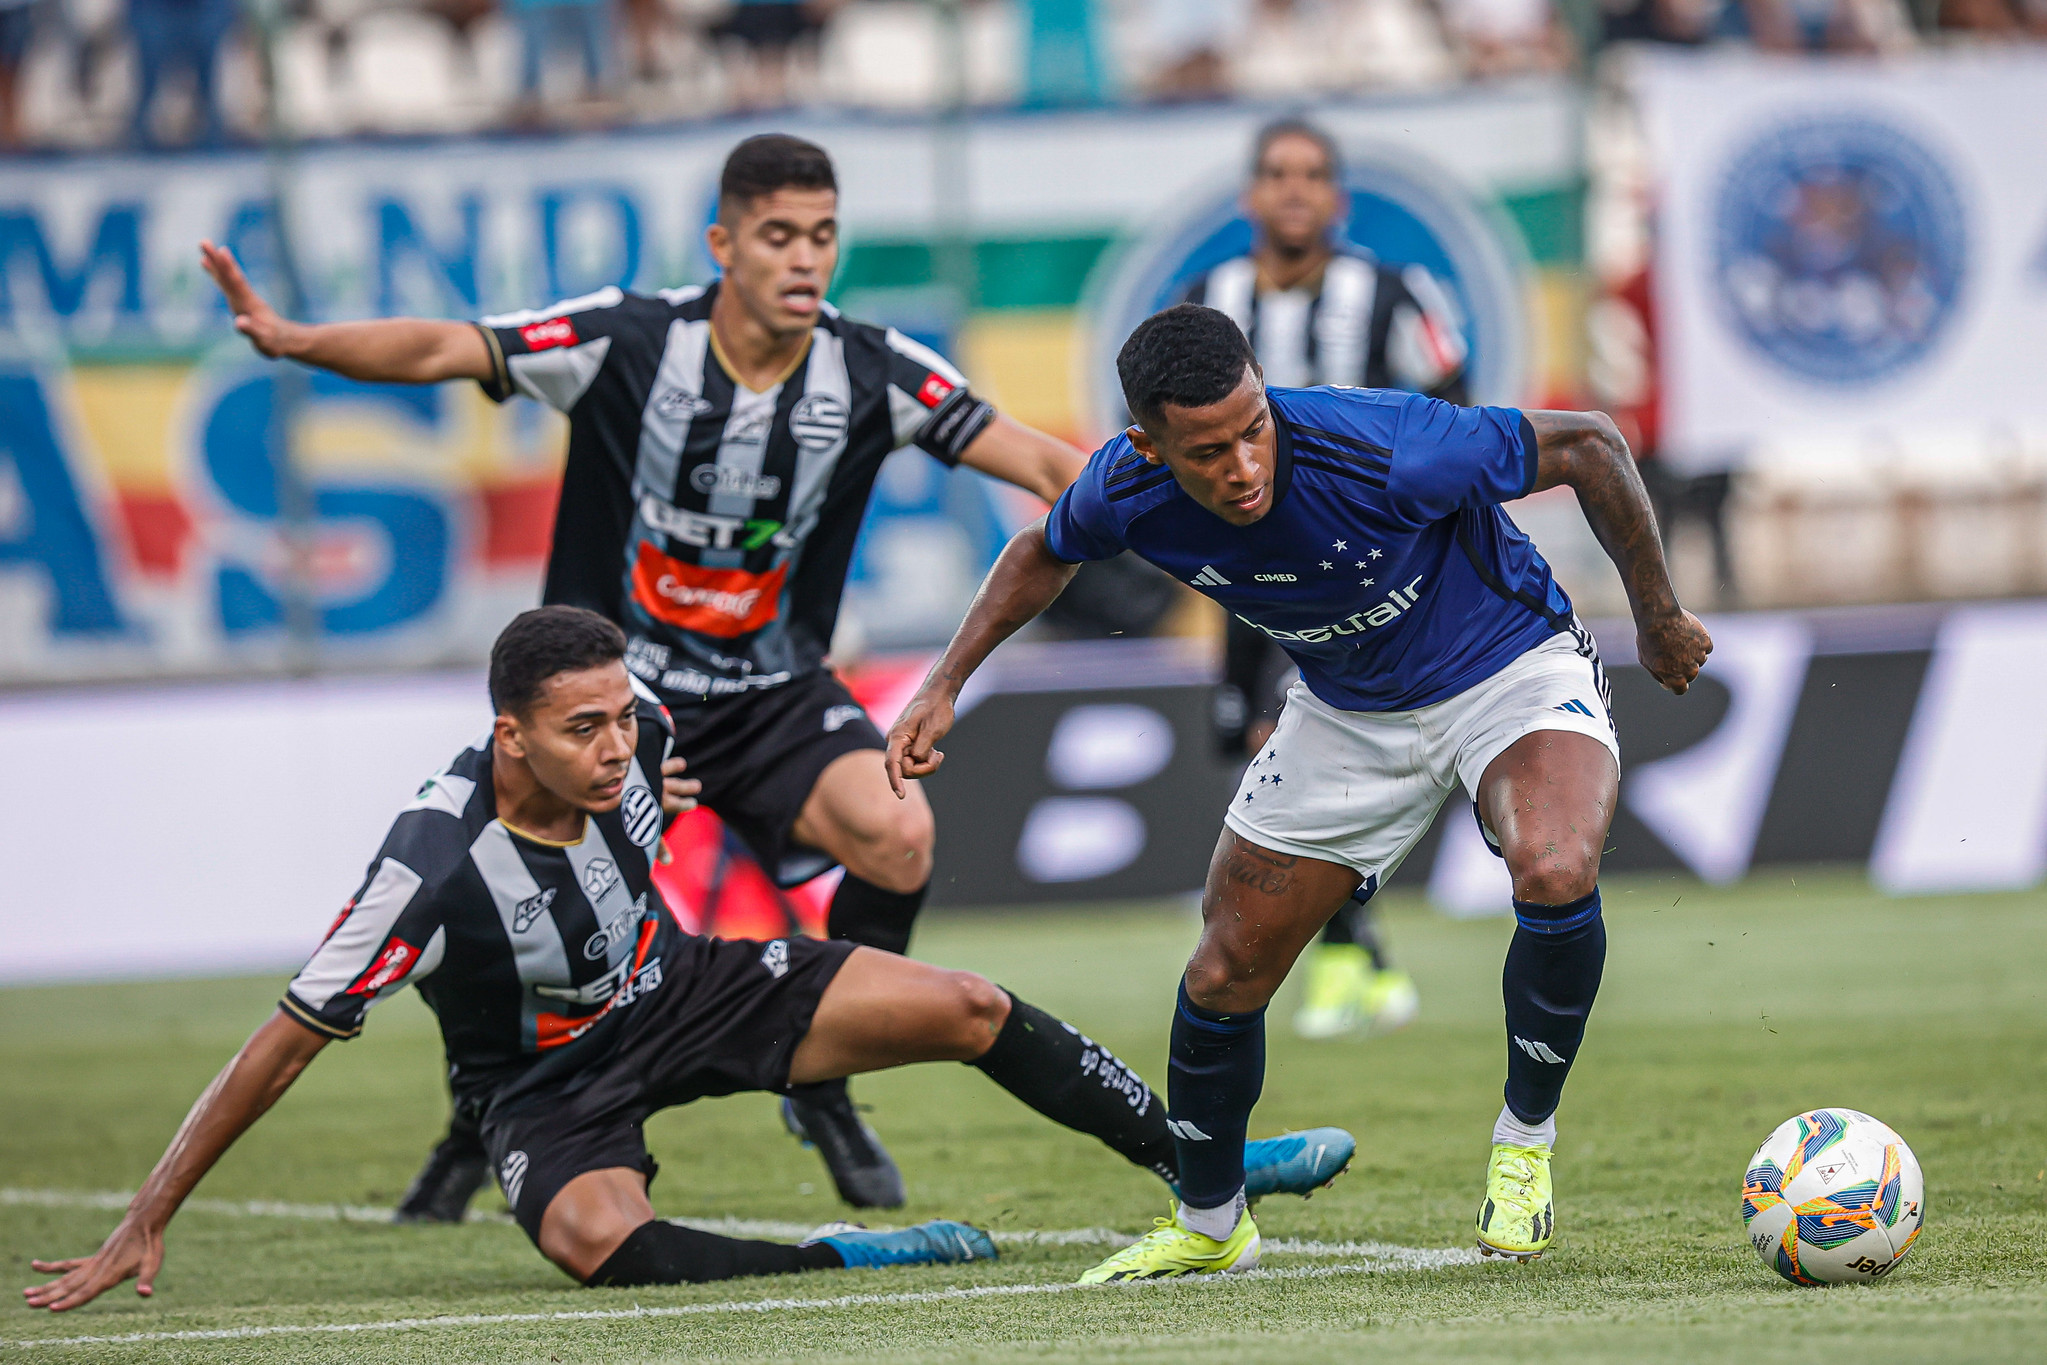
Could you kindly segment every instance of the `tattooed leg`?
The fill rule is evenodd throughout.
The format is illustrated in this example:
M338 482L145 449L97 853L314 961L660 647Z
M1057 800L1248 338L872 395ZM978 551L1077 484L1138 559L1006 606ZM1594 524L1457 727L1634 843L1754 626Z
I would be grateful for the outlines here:
M1299 953L1347 900L1360 879L1349 867L1268 850L1226 829L1216 847L1204 898L1204 931L1181 985L1171 1029L1168 1101L1180 1172L1182 1225L1218 1240L1230 1237L1243 1205L1243 1151L1250 1113L1263 1089L1265 1007Z
M1300 952L1345 903L1361 879L1356 871L1338 864L1272 851L1225 829L1216 847L1204 895L1202 938L1189 963L1185 983L1189 1000L1208 1011L1242 1012L1262 1008L1274 994Z

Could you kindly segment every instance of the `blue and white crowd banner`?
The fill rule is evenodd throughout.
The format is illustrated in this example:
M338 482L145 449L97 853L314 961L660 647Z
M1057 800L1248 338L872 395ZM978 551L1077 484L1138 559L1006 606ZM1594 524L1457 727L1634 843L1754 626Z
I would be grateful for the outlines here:
M1766 445L1777 450L1816 440L1883 448L2047 430L2047 102L2047 52L1938 52L1900 59L1775 60L1748 53L1642 53L1633 74L1648 141L1656 231L1655 280L1665 456L1690 469L1737 467Z

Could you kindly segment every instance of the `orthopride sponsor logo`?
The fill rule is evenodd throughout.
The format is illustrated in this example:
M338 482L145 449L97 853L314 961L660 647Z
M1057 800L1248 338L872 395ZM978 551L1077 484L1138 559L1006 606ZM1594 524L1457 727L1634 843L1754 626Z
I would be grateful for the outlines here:
M1395 589L1388 593L1386 599L1366 612L1355 613L1339 622L1296 632L1272 628L1240 616L1248 624L1275 640L1308 643L1321 643L1336 637L1361 634L1395 621L1417 601L1416 587L1424 580L1418 577L1403 589Z
M739 569L709 569L668 556L642 541L633 572L634 601L651 616L667 624L713 637L730 638L757 631L777 618L787 570L786 562L763 574Z

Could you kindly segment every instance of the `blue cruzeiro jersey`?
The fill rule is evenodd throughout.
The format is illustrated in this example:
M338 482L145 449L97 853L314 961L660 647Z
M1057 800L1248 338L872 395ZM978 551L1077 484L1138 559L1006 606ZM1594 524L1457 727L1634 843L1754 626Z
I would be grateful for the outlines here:
M1461 407L1403 391L1323 387L1269 390L1278 453L1271 511L1250 526L1234 526L1194 502L1163 466L1148 463L1122 434L1094 454L1080 478L1056 503L1046 524L1049 549L1066 563L1103 559L1128 549L1206 595L1281 644L1316 697L1337 708L1363 712L1409 711L1451 697L1494 675L1516 657L1562 631L1590 644L1542 556L1497 504L1528 494L1536 478L1537 452L1532 426L1518 409Z

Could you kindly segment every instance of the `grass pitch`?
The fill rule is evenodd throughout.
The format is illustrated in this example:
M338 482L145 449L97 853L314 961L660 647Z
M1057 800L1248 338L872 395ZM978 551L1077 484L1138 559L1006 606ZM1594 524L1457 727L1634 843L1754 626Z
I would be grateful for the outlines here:
M1271 1274L1217 1283L1065 1289L1103 1246L1010 1241L994 1266L818 1274L669 1289L581 1291L545 1264L510 1223L408 1229L228 1201L388 1207L438 1133L444 1107L433 1021L410 994L378 1007L364 1039L335 1047L207 1180L173 1228L154 1300L124 1288L63 1317L0 1309L0 1355L30 1359L268 1360L973 1359L1408 1361L1808 1360L1816 1349L1883 1360L2003 1360L2047 1357L2047 894L1888 901L1835 873L1717 891L1670 879L1609 882L1607 981L1559 1120L1559 1247L1535 1266L1414 1263L1340 1242L1457 1251L1467 1248L1504 1064L1497 979L1509 922L1449 922L1395 896L1387 920L1396 952L1421 983L1423 1015L1405 1034L1361 1043L1299 1043L1285 1026L1291 995L1274 1008L1270 1073L1253 1132L1337 1122L1362 1139L1353 1171L1314 1201L1267 1200L1260 1230L1303 1249L1268 1257ZM0 991L0 1254L20 1285L32 1281L27 1258L87 1252L118 1216L79 1197L135 1188L198 1090L271 1005L279 980L240 980ZM1051 1128L966 1067L930 1066L855 1081L910 1180L914 1203L895 1219L956 1215L1000 1229L1142 1229L1167 1206L1163 1187L1090 1141ZM1895 1277L1872 1287L1798 1291L1764 1270L1739 1234L1740 1175L1753 1146L1790 1113L1827 1103L1875 1112L1914 1144L1928 1179L1928 1229ZM922 956L983 971L1082 1027L1160 1082L1172 985L1194 933L1185 907L937 920L920 934ZM648 1137L664 1168L652 1196L664 1216L814 1223L839 1215L816 1157L781 1135L770 1097L739 1096L657 1116Z

